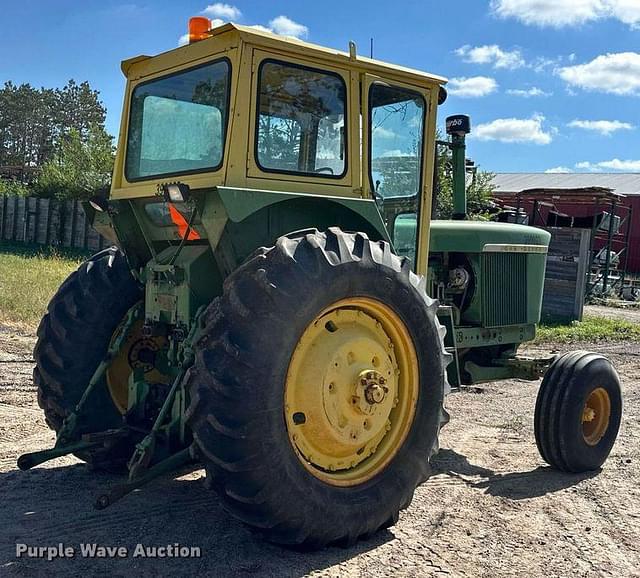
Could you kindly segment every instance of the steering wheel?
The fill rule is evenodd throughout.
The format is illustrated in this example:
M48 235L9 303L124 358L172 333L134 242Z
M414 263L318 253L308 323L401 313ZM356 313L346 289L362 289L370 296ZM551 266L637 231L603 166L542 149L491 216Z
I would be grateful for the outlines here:
M333 168L328 166L324 166L326 167L322 167L315 169L315 171L313 172L318 173L327 172L332 175L334 175L335 174Z

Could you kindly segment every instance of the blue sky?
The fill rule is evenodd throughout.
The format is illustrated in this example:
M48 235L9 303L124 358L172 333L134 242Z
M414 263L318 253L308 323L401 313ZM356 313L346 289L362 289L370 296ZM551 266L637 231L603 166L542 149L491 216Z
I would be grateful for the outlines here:
M640 112L640 0L474 0L442 1L406 0L394 3L387 0L259 1L241 1L218 4L188 0L174 1L62 0L4 0L3 11L4 28L0 40L0 80L50 87L61 86L70 78L87 81L99 91L108 111L107 129L117 135L124 83L118 64L122 59L143 53L152 55L176 47L190 17L204 12L212 18L268 27L277 32L296 35L315 43L346 50L348 40L355 40L361 53L369 54L369 38L374 37L375 57L446 76L451 79L448 102L439 111L439 125L447 114L470 113L475 128L469 142L469 155L486 170L497 172L555 171L640 172Z

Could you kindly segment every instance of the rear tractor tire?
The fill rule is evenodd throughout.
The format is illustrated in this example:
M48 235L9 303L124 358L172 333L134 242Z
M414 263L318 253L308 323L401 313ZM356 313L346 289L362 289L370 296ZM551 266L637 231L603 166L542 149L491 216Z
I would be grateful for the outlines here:
M129 309L143 297L141 288L131 275L123 254L117 248L113 247L98 253L85 262L65 280L50 302L37 331L38 338L34 351L35 365L33 377L38 391L38 401L45 414L45 419L50 428L58 432L69 413L73 411L100 362L104 358L113 335ZM97 432L119 427L122 423L122 414L105 384L98 384L90 396L81 418L84 426L89 432ZM124 441L107 450L101 448L79 452L77 456L97 468L112 471L120 471L133 451L133 443Z
M425 294L425 283L411 271L410 261L395 255L388 243L332 228L325 232L307 231L279 239L274 247L260 250L225 280L223 295L206 310L204 335L196 345L196 359L187 379L191 402L187 419L204 462L211 487L218 492L228 510L239 519L264 533L270 541L309 548L332 544L349 544L397 522L399 512L410 504L415 488L429 476L429 458L437 451L439 430L448 417L442 406L447 387L445 369L449 356L443 348L443 330L436 318L437 303Z
M583 351L566 353L554 361L543 380L537 397L534 428L537 446L543 459L554 468L567 472L585 472L599 469L607 458L617 437L622 415L622 398L619 377L609 360L601 355Z

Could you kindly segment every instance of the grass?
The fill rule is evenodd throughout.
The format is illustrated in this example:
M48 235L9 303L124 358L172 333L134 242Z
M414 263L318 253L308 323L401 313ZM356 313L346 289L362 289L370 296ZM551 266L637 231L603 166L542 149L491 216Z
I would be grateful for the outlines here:
M86 254L78 251L57 250L53 248L0 244L0 323L34 330L43 315L50 299L67 276L86 258Z
M596 316L586 316L582 322L575 321L568 325L556 324L541 325L538 329L535 343L542 343L549 342L560 343L608 341L640 341L640 324L624 320L607 318Z

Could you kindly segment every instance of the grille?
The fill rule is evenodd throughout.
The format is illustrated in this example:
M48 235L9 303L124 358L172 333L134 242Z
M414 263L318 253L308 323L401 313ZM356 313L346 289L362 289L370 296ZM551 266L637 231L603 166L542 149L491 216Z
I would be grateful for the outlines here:
M483 326L492 327L527 323L527 255L523 253L495 252L484 252L482 256Z

